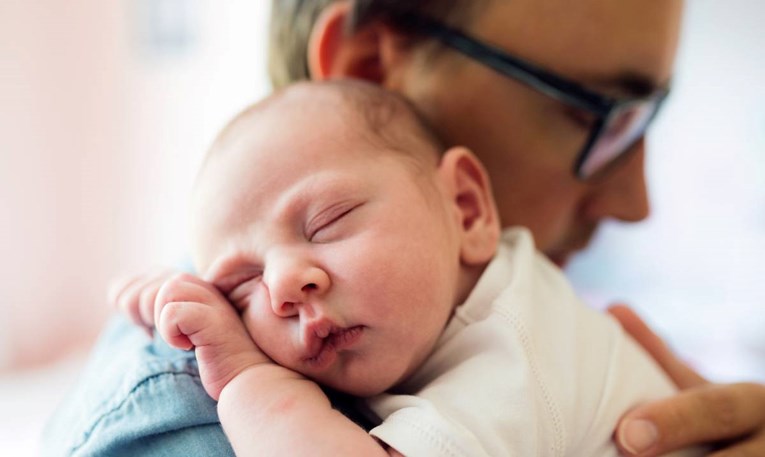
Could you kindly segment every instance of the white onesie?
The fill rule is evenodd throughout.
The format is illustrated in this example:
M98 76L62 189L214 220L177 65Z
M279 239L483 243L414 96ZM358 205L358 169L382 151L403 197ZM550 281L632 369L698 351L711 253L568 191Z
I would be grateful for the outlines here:
M654 361L608 316L590 309L578 299L561 271L535 250L531 236L527 230L517 228L506 231L497 254L464 304L459 306L432 354L419 370L396 390L410 395L381 394L368 400L369 406L384 420L371 434L407 456L494 456L567 456L586 457L619 455L611 437L619 418L630 408L642 402L671 395L677 390ZM674 455L700 455L700 451L688 451Z

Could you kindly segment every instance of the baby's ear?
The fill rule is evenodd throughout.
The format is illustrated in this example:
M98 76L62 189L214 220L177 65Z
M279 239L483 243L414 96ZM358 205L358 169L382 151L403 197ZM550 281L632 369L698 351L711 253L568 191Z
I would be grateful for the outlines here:
M488 175L482 164L471 151L463 147L455 147L448 150L441 159L438 172L448 192L461 223L460 227L461 247L460 254L462 263L471 266L483 265L492 259L496 251L500 234L500 224Z

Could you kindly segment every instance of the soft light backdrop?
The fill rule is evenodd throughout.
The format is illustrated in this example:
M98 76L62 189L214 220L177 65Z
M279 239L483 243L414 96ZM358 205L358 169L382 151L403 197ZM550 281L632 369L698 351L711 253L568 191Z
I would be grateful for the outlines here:
M110 310L104 304L106 281L120 272L132 272L154 264L174 264L184 259L187 196L198 162L218 129L238 110L268 92L264 64L269 2L245 0L139 0L105 1L3 0L0 4L0 212L2 254L0 296L0 367L25 366L50 360L64 350L90 343Z
M120 272L143 270L149 265L179 263L185 256L186 199L199 160L218 129L237 111L266 93L265 42L269 2L262 0L0 0L0 260L0 456L35 456L43 424L79 372L85 353L110 311L104 302L107 280Z
M688 0L685 28L682 38L672 96L649 137L649 149L647 169L653 212L649 221L637 225L609 224L602 232L593 249L572 265L568 274L595 306L621 299L637 307L661 333L665 334L674 347L701 371L716 380L765 379L765 175L765 28L761 25L765 14L765 1L739 0L723 3L712 0Z
M110 311L104 304L106 281L118 273L183 261L186 250L186 200L198 162L216 132L230 116L268 91L264 66L268 3L264 0L70 0L1 0L0 5L0 282L0 366L6 373L0 377L0 455L33 455L42 423L78 371L84 353ZM611 224L603 230L593 249L568 270L582 293L596 307L620 298L636 306L701 372L721 380L749 378L765 381L765 273L760 258L765 250L765 40L761 19L765 16L765 3L758 0L690 0L673 95L651 136L648 170L654 211L648 223L630 226Z

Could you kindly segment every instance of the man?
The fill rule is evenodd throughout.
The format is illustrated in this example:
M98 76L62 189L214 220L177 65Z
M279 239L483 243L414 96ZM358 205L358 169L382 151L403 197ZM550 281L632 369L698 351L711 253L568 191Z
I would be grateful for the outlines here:
M647 218L649 210L644 172L644 132L662 101L670 82L683 4L680 0L658 2L587 0L574 3L552 0L422 1L323 1L275 1L273 13L271 76L278 85L304 78L357 77L372 80L413 100L449 144L464 144L472 148L485 163L493 182L503 226L524 225L532 230L538 247L561 267L575 252L587 246L601 221L610 218L633 223ZM752 384L712 385L687 367L626 307L615 307L611 311L662 365L685 392L663 402L641 406L624 417L615 438L629 455L655 455L693 443L727 441L726 452L765 456L765 386ZM598 99L635 100L633 106L600 110ZM420 16L436 19L434 23L418 20Z

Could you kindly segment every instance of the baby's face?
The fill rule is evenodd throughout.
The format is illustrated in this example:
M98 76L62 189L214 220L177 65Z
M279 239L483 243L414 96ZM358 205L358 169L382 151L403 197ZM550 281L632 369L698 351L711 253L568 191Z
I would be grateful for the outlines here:
M242 138L213 158L199 182L194 209L194 256L201 275L219 288L242 313L243 319L255 343L276 362L306 375L327 386L365 397L389 389L410 374L428 355L450 317L455 304L460 260L457 217L437 180L435 160L418 171L398 152L385 151L339 130L342 126L325 121L295 135L281 135L278 127L261 123L249 138ZM257 135L270 135L253 147Z

